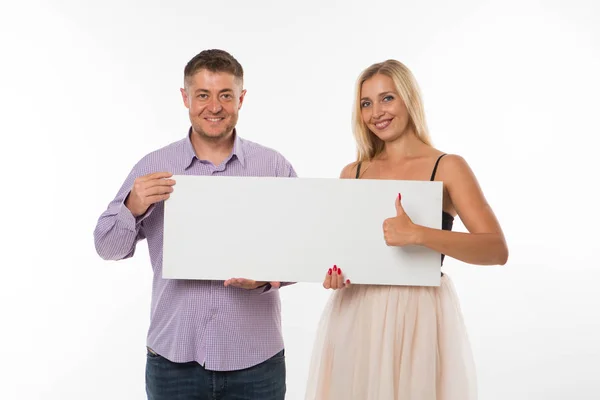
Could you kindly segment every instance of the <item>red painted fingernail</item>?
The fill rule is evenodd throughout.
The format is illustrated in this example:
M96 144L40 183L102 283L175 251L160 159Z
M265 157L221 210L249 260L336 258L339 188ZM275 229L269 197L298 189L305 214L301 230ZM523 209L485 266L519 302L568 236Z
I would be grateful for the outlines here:
M328 274L331 275L332 274L332 270L331 267L328 271Z
M333 271L337 271L337 266L335 265L334 264Z
M341 275L341 269L338 269L338 275Z
M398 199L401 200L401 195L399 192L398 197Z
M348 284L350 284L350 280L348 278L346 282Z

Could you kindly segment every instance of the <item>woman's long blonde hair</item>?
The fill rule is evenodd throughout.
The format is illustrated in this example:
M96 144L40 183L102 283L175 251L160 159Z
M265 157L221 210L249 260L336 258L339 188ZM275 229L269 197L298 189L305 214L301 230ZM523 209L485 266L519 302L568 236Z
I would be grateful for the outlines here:
M356 83L355 100L352 119L353 133L357 143L357 161L359 162L371 160L384 150L384 142L375 135L362 120L361 109L361 89L364 82L377 74L386 75L392 79L399 94L406 106L409 117L409 124L418 138L425 144L432 145L425 117L423 103L418 85L411 71L399 61L390 59L380 63L373 64L362 72Z

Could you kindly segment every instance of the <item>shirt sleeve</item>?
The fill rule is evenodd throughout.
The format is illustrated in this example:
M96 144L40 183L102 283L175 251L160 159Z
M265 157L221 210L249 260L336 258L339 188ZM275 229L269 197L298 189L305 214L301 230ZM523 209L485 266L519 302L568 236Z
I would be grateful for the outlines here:
M94 232L95 249L100 257L106 260L119 260L129 258L134 255L137 242L146 238L143 228L143 221L154 211L154 206L149 207L146 213L136 218L125 205L125 201L130 193L133 183L139 174L137 164L128 175L115 197L108 205L107 209L101 214L97 222Z
M283 177L297 178L297 174L292 165L286 158L281 155L280 156L280 160L277 167L276 176Z

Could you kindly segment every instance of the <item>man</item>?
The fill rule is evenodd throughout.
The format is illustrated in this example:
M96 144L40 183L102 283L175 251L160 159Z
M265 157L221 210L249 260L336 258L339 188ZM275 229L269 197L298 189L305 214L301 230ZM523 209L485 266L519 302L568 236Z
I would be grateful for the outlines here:
M243 68L233 56L223 50L206 50L195 56L184 69L184 86L181 90L184 104L189 110L191 126L185 138L146 155L135 165L114 199L99 219L94 233L97 252L105 260L117 260L133 257L137 241L146 239L154 272L151 308L151 320L147 338L146 390L149 400L214 399L283 400L286 392L286 374L280 314L279 282L257 282L247 279L230 279L225 282L162 279L163 230L164 202L176 187L171 175L257 176L296 177L296 173L288 161L277 152L239 137L236 131L237 117L246 93L243 89ZM211 243L198 243L198 263L202 260L202 247ZM214 237L215 241L226 241L228 237Z

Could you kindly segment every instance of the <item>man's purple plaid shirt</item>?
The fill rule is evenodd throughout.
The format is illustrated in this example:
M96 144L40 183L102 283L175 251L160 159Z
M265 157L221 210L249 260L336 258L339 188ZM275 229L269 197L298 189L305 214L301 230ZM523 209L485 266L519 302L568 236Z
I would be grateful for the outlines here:
M168 280L162 278L163 228L164 207L162 202L151 206L145 214L136 219L124 205L125 199L137 177L156 172L168 172L178 175L247 176L258 177L296 177L296 173L288 161L276 151L243 139L236 135L233 152L220 166L196 158L189 136L151 153L142 158L134 167L105 212L100 216L94 234L96 248L99 255L106 260L118 260L134 256L137 241L146 239L154 275L152 288L151 317L146 344L160 355L174 362L196 361L210 370L226 371L243 369L257 364L271 357L283 349L280 313L280 301L278 289L262 288L247 290L223 286L223 281ZM197 246L201 255L202 242ZM226 241L227 237L214 238ZM213 268L209 264L202 268Z

